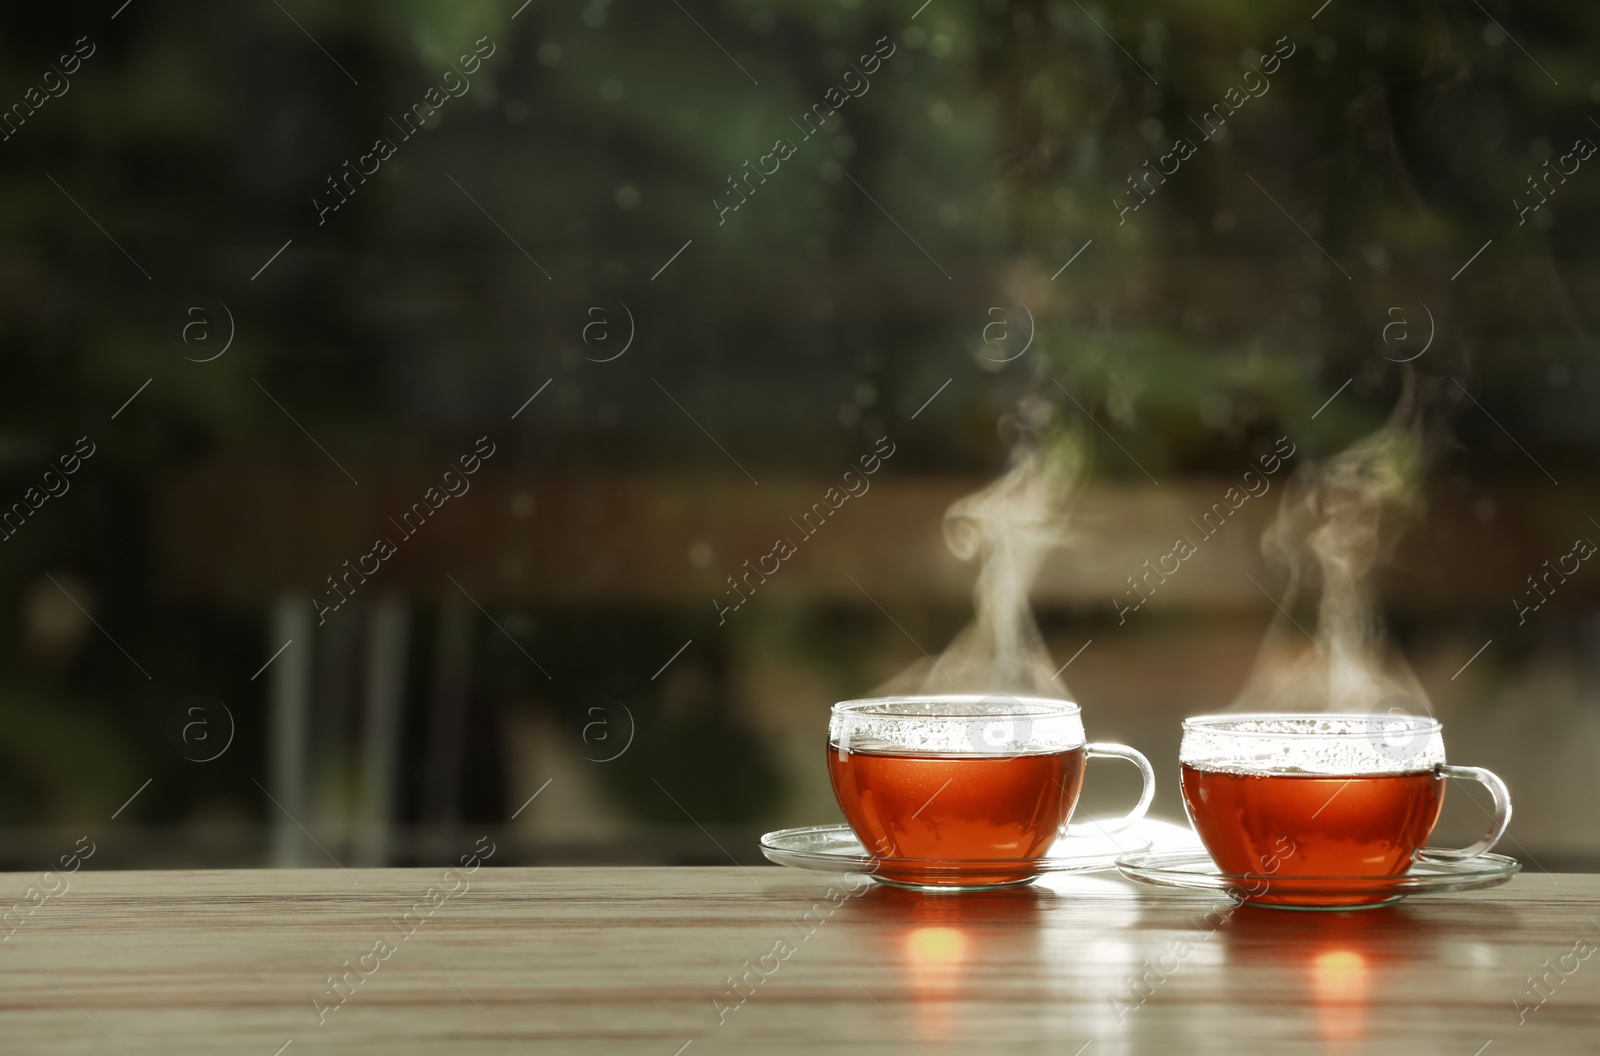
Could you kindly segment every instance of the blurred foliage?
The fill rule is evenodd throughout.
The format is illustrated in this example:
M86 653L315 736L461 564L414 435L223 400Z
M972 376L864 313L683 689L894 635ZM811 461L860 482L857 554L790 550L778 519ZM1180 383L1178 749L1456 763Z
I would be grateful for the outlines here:
M200 463L329 470L285 411L356 472L427 464L494 428L517 475L732 473L661 387L755 472L832 472L887 428L902 446L899 472L991 473L1003 463L994 423L1027 390L1097 419L1118 441L1096 445L1094 475L1137 484L1143 477L1119 446L1160 477L1234 470L1262 438L1291 432L1310 454L1337 450L1384 419L1400 387L1390 309L1436 323L1422 370L1478 394L1494 421L1451 392L1460 453L1440 469L1465 489L1533 473L1510 434L1563 476L1588 468L1599 445L1592 257L1600 179L1583 167L1518 224L1527 178L1579 136L1600 137L1600 71L1591 63L1600 10L1575 2L1466 4L1159 2L1138 8L1061 0L687 0L683 3L335 0L223 5L188 2L34 5L0 11L0 91L9 105L81 36L98 47L70 83L1 144L0 502L12 502L82 434L102 445L95 461L0 550L0 711L11 734L0 754L0 801L11 816L76 810L89 794L103 804L154 767L177 783L198 780L149 733L188 691L258 702L262 613L219 613L167 598L146 533L162 487ZM693 718L661 730L659 766L693 771L693 744L721 743L740 764L738 805L716 808L714 774L677 782L687 802L726 819L757 816L763 759L710 674ZM66 665L31 647L24 598L63 568L93 587L82 602L99 622ZM221 298L238 325L227 356L197 365L171 340L171 311L193 293ZM395 122L484 36L497 50L424 130L401 142ZM627 305L639 332L631 355L602 366L587 358L581 330L591 305ZM809 140L794 123L884 37L895 55ZM1284 37L1295 52L1210 140L1194 123ZM318 224L326 179L385 136L396 153ZM1195 152L1120 223L1129 182L1179 137ZM794 154L718 222L727 180L789 138ZM629 617L630 654L676 647L684 621L656 612ZM798 642L844 672L857 663L847 629L811 621ZM983 337L998 305L1019 341L1029 318L1033 353L1005 363ZM615 790L638 813L667 817L630 770ZM240 703L240 758L260 759L259 724ZM520 676L489 674L491 696L525 691ZM548 377L537 413L506 417ZM911 428L906 419L948 378L955 381ZM182 813L175 795L148 799L158 817ZM152 671L140 679L110 637Z

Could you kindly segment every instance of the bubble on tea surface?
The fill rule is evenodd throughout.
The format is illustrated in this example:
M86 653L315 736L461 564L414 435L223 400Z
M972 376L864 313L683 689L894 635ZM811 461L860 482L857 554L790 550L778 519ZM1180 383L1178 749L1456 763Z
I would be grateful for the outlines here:
M1067 751L1085 743L1080 712L1054 699L969 694L948 696L903 696L847 702L846 710L836 710L830 718L829 741L841 750L938 755L1010 755Z
M1428 770L1445 763L1443 741L1437 728L1424 716L1395 716L1392 720L1358 715L1283 716L1242 717L1222 724L1209 723L1185 729L1180 754L1182 764L1206 770L1245 774L1374 775Z

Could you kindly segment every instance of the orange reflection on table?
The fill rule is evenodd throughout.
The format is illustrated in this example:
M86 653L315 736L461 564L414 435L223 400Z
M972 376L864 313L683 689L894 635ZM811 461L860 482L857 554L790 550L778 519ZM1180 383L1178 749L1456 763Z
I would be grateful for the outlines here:
M900 1027L922 1044L948 1040L970 1030L963 1018L987 999L984 984L995 980L998 973L977 970L982 966L1036 963L1040 958L1040 939L1046 929L1045 908L1059 898L1054 892L1027 887L1006 888L969 895L932 894L882 885L839 909L843 917L870 926L870 934L883 935L883 945L870 951L899 968L900 993L875 989L870 996L884 1003L908 1000L914 1006L908 1018L893 1010Z
M915 999L918 1033L925 1038L948 1037L952 1027L953 1010L951 1006L959 993L969 946L965 932L958 928L943 926L923 926L910 929L905 935L904 948Z
M1364 1038L1371 983L1367 959L1360 953L1349 949L1337 948L1325 950L1315 955L1310 962L1311 994L1315 1007L1322 1037L1334 1042L1359 1042Z

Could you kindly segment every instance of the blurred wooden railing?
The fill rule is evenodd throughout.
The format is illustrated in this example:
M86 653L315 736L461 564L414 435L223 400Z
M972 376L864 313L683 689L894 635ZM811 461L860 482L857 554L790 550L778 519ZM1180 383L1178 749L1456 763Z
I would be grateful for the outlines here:
M436 481L425 473L364 480L359 487L340 476L218 466L172 480L159 501L155 531L165 586L178 596L247 607L292 591L319 591L384 536L398 549L359 590L427 597L454 591L449 575L479 599L552 604L705 606L783 538L798 549L756 591L766 601L866 603L861 587L881 601L959 603L969 595L974 569L950 556L942 535L942 515L953 500L982 486L982 480L878 473L866 494L849 499L810 537L798 524L838 478L735 480L617 477L509 479L483 470L463 497L449 499L416 534L406 538L394 521ZM1090 486L1080 497L1063 544L1046 563L1033 594L1039 604L1110 605L1112 599L1131 599L1126 581L1187 536L1199 549L1154 592L1150 607L1267 607L1270 601L1245 573L1271 589L1277 582L1260 557L1259 539L1283 491L1281 480L1265 496L1246 501L1214 535L1203 540L1196 523L1238 481L1221 478L1141 486ZM1530 488L1435 502L1409 530L1385 582L1385 604L1425 608L1464 604L1505 606L1582 534L1600 540L1589 511L1600 511L1600 498L1578 488ZM1600 597L1600 571L1584 567L1554 593L1557 607Z

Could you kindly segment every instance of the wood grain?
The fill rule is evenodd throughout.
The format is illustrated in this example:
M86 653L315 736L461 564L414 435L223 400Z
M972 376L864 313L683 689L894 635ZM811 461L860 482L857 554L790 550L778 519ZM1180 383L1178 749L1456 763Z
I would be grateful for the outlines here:
M1107 875L1050 878L1038 886L975 896L926 896L779 868L498 869L485 866L466 878L426 869L75 873L68 892L47 902L0 947L0 1053L417 1054L609 1053L669 1056L721 1053L1030 1053L1095 1056L1111 1053L1438 1053L1456 1056L1591 1053L1600 1048L1600 959L1572 952L1600 942L1600 875L1522 875L1494 890L1417 899L1394 909L1331 915L1235 909L1211 897L1139 887ZM312 999L383 939L394 946L321 1023ZM403 919L432 889L456 888L409 937ZM1571 972L1553 970L1543 1003L1526 982L1566 956ZM0 895L20 894L37 876L1 874Z

